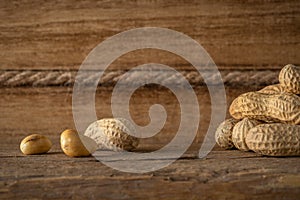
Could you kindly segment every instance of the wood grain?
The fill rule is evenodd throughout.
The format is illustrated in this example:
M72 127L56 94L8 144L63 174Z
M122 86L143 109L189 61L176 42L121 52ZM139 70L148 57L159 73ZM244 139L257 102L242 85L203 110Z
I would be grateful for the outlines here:
M299 65L300 29L300 2L296 0L289 1L251 0L200 1L178 0L125 1L115 0L96 1L90 0L39 1L31 0L2 0L0 6L0 97L0 199L173 199L297 199L300 195L299 157L281 158L262 157L250 152L224 151L216 146L206 159L200 160L197 155L210 121L210 98L207 89L199 86L194 88L200 107L201 118L196 138L189 149L179 160L165 168L151 173L139 174L123 173L105 166L92 157L84 158L69 158L62 153L59 143L59 133L66 128L75 128L72 113L72 84L59 84L72 80L81 63L92 49L107 38L129 29L141 27L160 27L172 29L186 34L197 41L207 50L223 74L229 72L249 72L253 76L239 79L233 85L243 82L256 82L255 71L277 73L280 68L288 63ZM155 136L141 141L138 151L147 152L162 148L174 137L180 123L180 107L174 95L167 88L143 87L136 91L130 100L130 112L135 122L140 125L147 125L150 121L148 110L155 103L163 105L168 115L164 128ZM108 72L119 70L123 72L138 65L151 62L166 64L184 73L192 70L191 64L179 56L169 52L152 49L145 49L128 53L115 60L110 66ZM55 145L47 155L23 156L19 149L20 140L32 132L48 135ZM113 88L99 86L96 95L96 109L98 118L111 117L110 102ZM240 88L226 88L227 105L241 93L261 89L254 83L252 87ZM47 78L54 83L46 85L37 75L50 72L59 74ZM26 85L22 76L32 72L34 74ZM42 83L37 87L27 87L33 85L37 79ZM69 72L70 76L58 76ZM13 76L7 75L6 72L11 72ZM146 160L145 165L152 161ZM56 87L62 85L66 87Z
M106 166L92 157L84 158L70 158L63 154L59 142L59 133L66 128L74 128L71 104L72 88L66 87L46 87L42 88L0 88L0 160L0 199L49 199L53 198L62 199L167 199L283 199L296 199L300 194L299 157L279 158L261 157L252 152L230 151L224 151L217 147L203 160L197 158L198 152L202 142L208 126L210 113L210 101L207 89L203 87L194 88L200 105L201 120L197 137L186 153L178 160L167 167L151 173L139 174L124 173L110 168ZM142 152L153 151L167 144L177 130L180 118L180 112L178 103L174 95L164 88L140 88L132 97L130 104L130 110L133 118L140 126L149 123L148 110L151 105L158 103L164 106L168 114L167 121L162 131L150 139L143 140L138 150ZM19 144L22 138L31 133L39 133L49 136L54 145L48 154L43 155L25 156L19 151ZM96 109L99 118L111 116L110 105L111 88L99 86L96 97ZM247 91L260 89L251 87L243 89L226 88L228 104L238 95ZM144 160L146 165L156 160Z
M59 135L64 129L71 128L75 128L72 113L72 87L50 87L34 88L28 87L20 88L0 88L0 108L1 112L0 119L1 135L5 135L8 137L25 136L32 133L40 133L50 135ZM180 106L176 96L170 90L163 88L144 87L139 89L131 96L129 109L133 120L139 125L144 126L150 123L149 108L154 104L161 104L166 110L168 116L164 127L159 134L149 139L142 140L145 145L150 146L153 144L162 145L171 140L175 135L179 127L181 114ZM198 143L202 141L203 137L206 133L210 119L210 114L211 110L210 103L210 96L206 87L197 87L194 90L198 98L198 102L200 110L200 120L198 136ZM99 119L103 118L112 117L111 104L111 96L113 91L113 87L99 87L96 94L95 100L97 116ZM233 98L244 92L254 90L260 88L247 88L249 90L226 88L227 98L227 106L229 106ZM82 93L82 99L84 100L84 93ZM74 109L82 109L81 107Z
M24 137L29 134L37 133L56 136L60 134L64 129L71 128L75 128L72 111L72 88L68 87L56 87L28 88L0 88L0 108L1 112L0 119L0 126L1 134L9 138L20 137ZM181 114L180 106L176 96L170 90L162 88L153 89L153 87L147 88L139 88L131 97L129 109L133 120L139 125L144 126L150 123L149 108L154 104L161 104L165 108L167 116L165 125L161 131L154 137L147 139L142 139L142 144L147 148L153 145L156 147L164 145L174 137L179 127ZM210 121L211 111L209 91L204 87L198 87L194 89L198 98L198 102L200 111L200 122L195 145L203 140L203 137L206 133ZM99 87L97 91L95 100L97 117L100 119L103 118L112 117L111 104L111 97L113 88L105 87ZM232 100L237 96L244 92L259 89L259 88L238 89L226 88L227 100L228 107ZM82 97L84 100L84 93Z
M80 1L71 0L59 1L21 1L13 1L5 0L0 2L0 62L1 70L18 69L28 69L51 70L55 69L72 70L77 70L84 59L95 46L107 38L123 31L139 27L160 27L169 28L186 34L201 43L221 69L278 69L287 63L300 64L299 59L300 35L299 31L300 25L300 1L271 1L265 0L243 1L239 0L211 1L206 0L196 1L164 1L158 0L144 1L94 1L90 0ZM191 67L188 62L171 53L148 49L128 53L115 61L109 68L113 69L127 69L143 63L154 62L162 63L180 69L187 69Z
M46 155L24 156L16 149L17 143L8 141L4 144L1 139L2 148L0 153L1 161L0 198L23 199L51 199L55 198L62 199L145 199L212 199L279 199L283 198L290 199L296 199L300 195L299 157L285 158L268 158L258 156L251 152L231 151L212 151L205 160L197 159L193 153L187 154L174 163L163 169L151 173L141 174L130 174L117 171L104 165L93 158L70 158L66 156L57 148Z

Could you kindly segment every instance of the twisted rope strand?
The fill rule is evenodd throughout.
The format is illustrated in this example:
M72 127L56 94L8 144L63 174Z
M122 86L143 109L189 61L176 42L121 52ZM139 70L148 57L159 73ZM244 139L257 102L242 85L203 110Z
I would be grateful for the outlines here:
M76 71L29 71L15 70L13 71L0 71L0 87L12 87L33 86L37 87L46 86L73 86L75 79ZM279 71L263 70L265 71L249 71L251 70L241 71L224 70L220 72L225 85L244 86L254 85L254 86L274 84L278 82L278 75ZM115 85L127 71L122 70L118 70L116 71L106 71L102 76L97 85ZM159 71L156 75L155 79L164 82L181 85L182 81L181 77L168 71ZM196 86L205 84L202 76L196 71L179 71L186 80L189 81L191 85ZM143 77L147 76L147 71L132 71L126 78L124 83L129 84L134 84L143 79ZM91 71L76 77L78 80L87 85L92 84L99 78L99 73ZM206 81L212 84L219 84L218 74L211 74Z

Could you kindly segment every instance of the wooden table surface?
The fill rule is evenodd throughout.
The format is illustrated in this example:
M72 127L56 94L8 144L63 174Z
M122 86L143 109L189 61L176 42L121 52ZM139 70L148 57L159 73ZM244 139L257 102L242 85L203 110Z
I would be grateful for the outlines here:
M179 159L165 168L152 172L141 174L136 174L121 172L106 166L93 157L79 158L70 158L63 154L60 148L59 139L60 132L66 128L74 128L71 104L72 88L64 87L25 88L1 88L0 99L1 112L0 119L0 159L0 199L10 198L35 199L55 198L64 199L68 198L79 199L214 199L297 199L300 194L300 157L287 157L277 158L260 156L252 152L243 152L236 150L222 150L216 146L210 154L204 159L198 159L197 155L209 123L210 109L210 101L208 92L205 87L194 88L199 100L201 120L197 137L187 152ZM176 125L180 115L177 100L169 90L161 88L140 88L132 97L130 109L133 118L140 126L149 122L147 113L150 105L154 103L161 103L167 109L168 117L164 129L157 135L149 139L143 139L138 149L142 151L150 151L155 150L167 144L174 135L178 127ZM22 138L31 133L38 133L46 135L53 141L54 145L48 154L41 155L24 156L19 149L19 144ZM111 88L99 87L97 93L96 109L99 118L111 117L110 104ZM255 90L260 88L230 88L226 87L228 105L237 95L247 91Z
M239 199L297 199L300 195L300 157L283 158L263 157L251 152L225 151L215 146L206 159L198 159L197 155L210 121L210 100L208 92L200 76L187 60L173 53L155 49L144 49L133 51L119 57L108 68L96 93L96 109L98 118L111 117L110 102L112 87L125 72L139 65L147 63L159 63L167 65L179 71L195 88L195 92L198 98L201 118L197 135L192 145L182 157L167 167L150 173L140 174L125 173L109 168L92 157L84 158L71 158L64 155L60 149L59 136L65 128L75 128L72 115L72 89L76 73L83 61L92 49L109 37L127 30L144 27L154 27L167 28L187 35L202 45L217 65L226 86L227 104L240 94L245 92L259 89L265 85L276 83L279 70L288 63L300 65L300 36L299 32L300 4L299 0L246 0L196 0L179 0L175 1L155 0L128 1L114 0L95 1L91 0L36 1L32 0L1 0L0 5L0 179L0 199L69 199ZM165 88L145 87L135 92L130 101L131 116L138 125L147 125L150 121L147 110L155 103L162 104L167 111L168 117L164 128L155 136L141 141L138 150L143 152L156 150L166 145L174 136L180 123L180 107L174 95ZM19 144L22 138L34 132L46 135L53 141L54 145L50 152L44 155L24 156L19 149Z

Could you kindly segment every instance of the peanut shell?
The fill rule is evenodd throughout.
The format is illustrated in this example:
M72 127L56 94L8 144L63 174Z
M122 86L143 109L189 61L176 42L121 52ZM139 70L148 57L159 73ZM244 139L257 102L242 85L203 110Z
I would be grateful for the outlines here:
M135 130L132 124L127 120L119 118L105 118L92 123L86 130L84 134L85 135L95 140L97 144L99 149L107 149L115 151L123 151L121 150L131 151L137 148L140 139L129 134L135 134Z
M272 156L300 156L300 125L294 125L278 123L273 123L271 124L262 124L250 129L245 139L247 146L253 151L263 155Z
M226 120L220 124L216 131L215 136L216 143L221 147L225 149L230 149L234 148L234 145L232 141L232 132L233 128L235 125L239 120L234 119L232 118Z
M293 124L300 124L300 97L294 94L285 92L278 94L273 94L269 95L267 94L263 94L259 92L249 92L244 94L243 94L236 98L232 103L230 107L229 111L232 117L236 119L241 119L246 117L259 120L262 120L266 122L279 122Z
M273 84L275 85L270 85L265 87L258 91L258 92L266 94L279 94L283 92L285 92L285 91L284 87L279 84Z
M290 64L289 64L282 68L279 75L279 79L280 85L286 90L284 91L290 92L296 94L300 94L300 67Z
M240 150L245 151L249 151L249 149L246 144L245 139L245 138L247 135L249 130L254 127L262 123L262 122L259 121L254 119L244 118L244 119L238 122L234 127L232 133L232 141L235 147Z

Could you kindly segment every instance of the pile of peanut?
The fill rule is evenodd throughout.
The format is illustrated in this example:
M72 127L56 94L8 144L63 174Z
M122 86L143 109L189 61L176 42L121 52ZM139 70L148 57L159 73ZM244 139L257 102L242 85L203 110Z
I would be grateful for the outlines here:
M279 84L268 86L258 91L245 93L234 99L229 109L229 112L232 118L226 120L220 124L215 134L215 139L218 145L223 148L228 149L236 148L243 151L248 151L250 150L262 155L271 156L300 156L300 76L300 67L289 64L284 67L280 72L279 77Z
M93 153L98 149L103 149L117 151L127 150L130 151L136 148L139 143L139 139L131 135L134 130L133 125L127 120L119 118L105 118L92 123L89 126L83 134L78 133L77 131L72 129L68 129L62 132L60 136L60 145L63 152L67 155L71 157L78 157L89 156ZM37 134L33 134L26 137L22 140L20 145L20 149L25 155L42 154L46 153L52 148L52 143L49 138L45 136Z
M279 84L268 86L256 92L249 92L241 95L234 100L231 105L229 111L232 117L221 123L216 132L215 137L217 144L221 147L227 149L236 148L243 151L247 151L251 150L263 155L274 156L300 156L300 68L290 64L284 67L280 72L279 77ZM84 134L79 134L76 130L68 129L62 132L60 138L60 143L62 151L67 155L73 157L89 156L98 149L107 149L115 151L119 151L126 150L130 151L135 149L139 143L139 139L132 136L134 129L131 123L124 119L119 119L109 118L99 120L89 125ZM34 134L23 139L20 145L21 151L26 155L47 153L52 148L52 142L45 136Z

